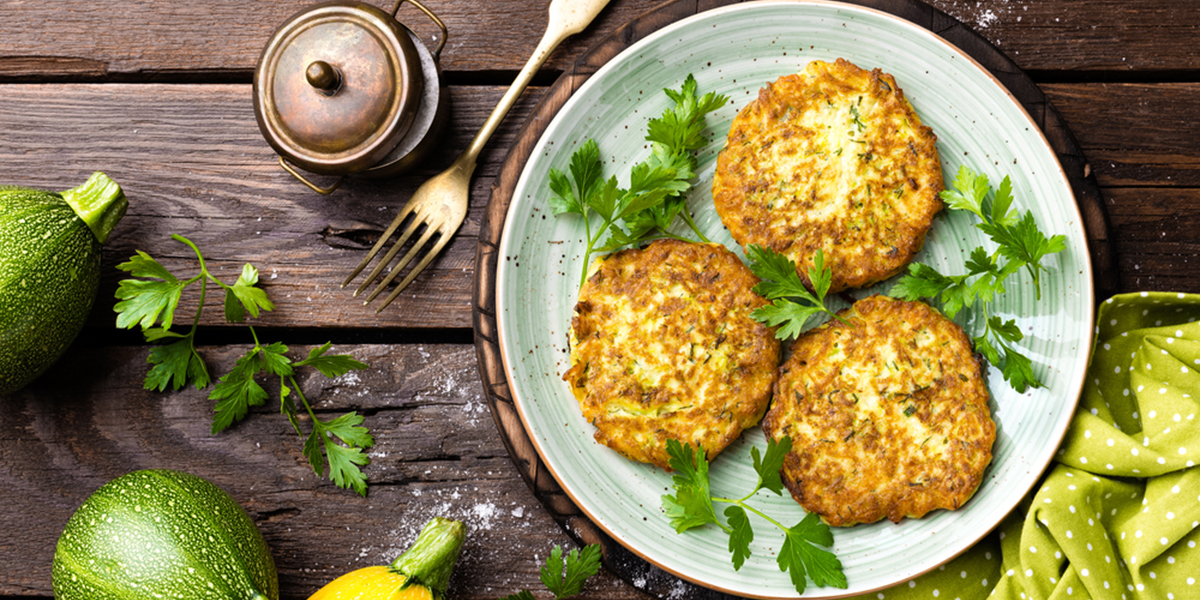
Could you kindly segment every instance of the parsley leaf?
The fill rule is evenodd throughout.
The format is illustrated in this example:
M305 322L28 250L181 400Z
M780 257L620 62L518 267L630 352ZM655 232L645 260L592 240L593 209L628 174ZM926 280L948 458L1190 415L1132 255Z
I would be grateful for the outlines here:
M728 103L729 97L711 92L698 96L698 84L690 73L679 91L664 89L664 93L675 103L674 107L666 109L661 116L648 122L646 140L651 142L651 156L643 163L653 167L665 167L674 173L674 182L664 183L664 187L672 190L660 203L628 218L648 232L656 229L666 235L671 235L666 231L676 216L680 216L702 242L709 241L695 224L686 208L684 195L690 188L699 163L694 153L707 143L704 134L707 115ZM654 228L645 228L646 223L654 223Z
M567 553L564 560L563 549L559 546L554 547L539 573L540 579L547 588L558 600L579 594L583 589L586 580L598 572L601 565L601 547L597 544L589 544L581 550L574 549ZM499 599L503 600L535 600L535 596L528 590L522 590Z
M754 468L759 477L756 489L767 489L778 495L782 495L783 487L781 473L786 455L791 451L791 442L790 437L784 436L779 442L768 437L766 455L760 460L760 454L757 447L751 447L751 454Z
M701 241L708 241L693 221L686 207L685 195L691 188L698 164L694 152L705 145L705 116L729 102L727 97L710 93L699 96L695 79L690 74L678 91L665 89L664 93L675 103L660 116L648 122L646 140L652 143L650 157L630 168L629 188L620 188L615 175L605 180L602 174L602 161L596 140L588 139L572 154L567 174L550 168L548 185L551 193L547 201L555 216L574 214L584 218L586 246L580 285L585 283L593 252L609 253L635 245L656 235L680 238L667 230L678 217L682 218ZM602 222L593 230L593 215Z
M599 545L593 544L583 548L582 552L578 549L573 549L567 554L564 564L562 548L555 546L545 564L540 571L540 579L556 598L560 599L576 595L582 591L585 581L599 571L601 554Z
M955 284L955 280L945 276L928 265L914 262L908 266L908 275L897 281L889 291L890 296L912 300L920 298L934 298ZM943 307L943 311L949 318L953 318L953 312L947 307Z
M719 523L715 514L709 489L708 466L707 458L702 450L693 453L691 445L685 445L673 439L667 439L670 466L674 472L672 480L676 491L675 495L662 495L663 507L674 529L679 533L710 523Z
M751 271L762 281L753 288L755 292L773 302L752 312L751 317L771 327L777 327L776 338L785 339L797 337L810 317L823 313L841 319L835 313L826 307L824 300L832 281L832 269L825 268L823 251L818 250L814 257L814 265L807 271L813 286L813 292L807 288L798 273L796 265L791 259L769 248L751 244L745 248Z
M372 446L374 441L367 428L359 426L365 418L353 412L342 415L327 423L313 418L313 429L304 446L304 452L315 472L319 475L323 474L325 463L321 454L322 447L329 464L330 477L337 486L344 488L351 487L362 496L366 496L366 479L357 467L369 464L369 457L363 452L363 448ZM334 438L346 444L338 444Z
M1017 351L1011 346L1006 346L1003 362L1004 366L1003 373L1005 378L1015 389L1022 390L1031 387L1042 387L1042 383L1037 379L1032 369L1032 363L1030 359Z
M115 297L120 300L115 306L115 310L118 314L117 326L121 328L132 328L138 324L144 329L152 328L161 318L163 328L168 329L172 326L173 315L181 296L183 288L190 282L182 282L146 253L139 250L129 261L118 265L118 269L129 272L133 277L152 278L157 280L127 279L119 282Z
M601 179L601 167L598 145L590 139L572 155L569 169L572 177L571 179L555 168L550 171L550 188L555 195L548 200L553 212L556 216L564 214L577 214L586 217L587 207L585 200L593 194L593 189Z
M206 388L212 380L203 359L195 349L195 335L205 303L207 287L210 282L224 290L224 315L228 322L240 322L275 308L265 290L258 287L260 273L252 264L245 264L235 282L231 286L213 276L195 244L183 236L173 235L173 239L190 247L196 254L201 273L183 281L142 250L118 267L135 278L119 281L116 297L120 300L115 306L118 326L128 328L140 326L147 341L174 340L151 349L147 360L152 366L145 378L144 388L164 391L169 385L177 391L190 382L198 389ZM318 418L296 381L296 368L310 366L328 377L336 377L368 366L347 355L329 355L330 343L312 349L306 359L294 362L287 355L288 347L281 343L261 344L253 327L248 327L255 346L236 360L233 370L219 378L208 397L216 401L211 431L216 435L246 417L251 407L265 404L270 396L257 379L262 374L280 377L280 410L299 435L305 438L304 454L316 474L323 475L328 462L329 477L341 488L352 488L361 495L366 494L366 479L359 468L371 462L364 450L375 443L368 429L361 426L364 418L352 412L328 421ZM183 289L197 281L200 285L200 298L190 330L185 334L171 330ZM299 398L312 423L312 432L305 437L294 398Z
M233 286L226 287L225 308L227 322L243 322L247 310L252 317L258 318L260 309L270 311L274 309L264 290L255 287L258 282L258 270L248 263L243 266L243 271Z
M829 526L821 522L815 513L808 513L801 522L791 528L785 529L785 540L777 558L777 562L781 571L787 571L797 592L803 594L806 587L806 578L819 587L832 587L844 589L849 586L840 562L833 553L818 546L830 547L833 543L833 537Z
M735 571L740 570L746 559L751 556L750 545L754 537L753 530L745 510L741 506L731 505L723 511L730 529L728 548L732 555L732 560Z
M322 429L336 437L349 446L365 447L373 446L374 441L367 428L359 426L365 419L354 411L340 416L327 423L322 423Z
M782 530L785 538L777 558L780 570L787 572L796 591L803 594L809 581L818 586L829 586L845 589L848 585L840 562L833 553L821 547L833 546L833 535L829 526L810 513L798 525L788 528L746 502L763 488L778 494L782 494L783 485L779 474L784 458L791 449L791 439L786 436L777 441L769 439L766 454L760 454L757 447L750 449L754 467L759 476L757 485L750 493L739 499L710 496L707 459L702 451L693 452L692 447L669 438L667 445L670 466L677 471L673 479L675 495L662 495L662 505L677 533L708 523L715 523L730 535L728 547L735 570L739 570L750 556L754 534L748 513L753 513ZM726 523L718 521L713 511L713 502L730 504L724 511Z
M286 355L289 349L286 345L277 342L260 348L260 351L263 362L263 369L267 372L282 377L288 377L294 375L294 370L292 362Z
M331 378L342 376L353 370L363 370L369 366L348 355L326 355L331 346L330 341L323 345L311 350L307 359L297 362L294 366L313 366L325 376Z
M144 379L144 389L155 389L163 392L169 384L176 391L185 386L191 380L197 389L201 389L209 384L209 376L203 360L195 350L190 336L170 344L153 347L148 357L148 362L153 366Z
M262 405L268 397L267 392L254 380L254 376L263 369L263 362L259 357L259 347L239 358L231 372L222 376L210 394L209 399L218 400L215 409L216 414L213 421L211 430L213 434L219 433L246 416L250 407Z
M960 210L967 210L976 214L982 221L986 221L983 204L990 187L986 176L979 177L974 171L963 165L956 174L953 184L954 190L944 190L940 195L950 208Z
M824 311L819 307L806 306L786 299L779 299L770 304L757 309L751 313L752 318L771 327L779 327L776 331L776 337L780 339L796 338L803 331L803 327L810 317Z
M992 189L987 176L963 165L954 178L954 189L943 191L941 196L950 208L970 211L981 220L975 225L998 246L992 253L983 247L974 248L966 262L967 274L948 276L925 264L911 263L906 273L888 293L892 296L909 300L928 298L938 300L946 316L953 319L963 310L977 306L984 326L983 333L973 338L976 350L992 364L1000 368L1004 378L1018 392L1044 385L1033 372L1031 359L1020 353L1016 345L1024 337L1013 320L1005 321L991 314L991 302L1006 291L1005 282L1009 276L1023 269L1028 272L1034 284L1037 298L1041 297L1040 275L1046 271L1042 258L1066 250L1066 238L1062 235L1047 236L1038 227L1030 210L1020 215L1013 207L1012 185L1009 176L1003 179L989 203L988 196Z

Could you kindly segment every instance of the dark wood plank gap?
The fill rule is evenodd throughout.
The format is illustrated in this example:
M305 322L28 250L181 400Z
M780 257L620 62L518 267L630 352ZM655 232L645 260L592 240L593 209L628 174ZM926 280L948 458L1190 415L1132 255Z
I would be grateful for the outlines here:
M50 3L25 2L0 5L0 17L7 26L0 46L0 81L28 80L55 81L181 81L192 74L218 81L245 81L272 33L292 14L312 4L311 0L287 0L247 3L236 0L210 0L200 4L164 4L150 0L129 0L118 3L61 0ZM984 0L978 1L930 0L930 5L961 21L1009 56L1024 70L1064 72L1098 72L1192 70L1200 68L1200 57L1191 46L1200 24L1200 5L1174 0L1139 0L1136 4L1119 0ZM450 34L441 62L445 72L516 72L533 50L546 23L545 2L502 0L487 4L484 10L464 4L436 3L431 7L447 24ZM614 0L588 30L570 39L550 58L547 68L561 72L581 53L618 27L662 3L658 0ZM436 28L412 7L402 7L399 19L431 44ZM106 23L104 35L45 35L46 31L79 32L95 28L97 23ZM716 5L705 2L694 5L701 9ZM375 0L380 7L391 3Z

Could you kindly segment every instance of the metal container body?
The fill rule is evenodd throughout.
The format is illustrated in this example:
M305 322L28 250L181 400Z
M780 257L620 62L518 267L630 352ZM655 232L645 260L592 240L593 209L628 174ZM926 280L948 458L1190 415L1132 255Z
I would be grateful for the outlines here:
M297 171L297 167L314 174L343 176L360 173L370 177L396 176L422 160L439 137L448 112L448 99L441 81L437 58L445 42L445 25L423 6L409 0L442 27L443 37L432 53L413 32L393 18L400 0L390 14L372 5L349 0L334 0L317 4L295 14L278 29L262 53L255 72L253 97L256 117L264 137L280 157L281 166L311 188L324 194L333 191L342 181L329 188L318 187Z

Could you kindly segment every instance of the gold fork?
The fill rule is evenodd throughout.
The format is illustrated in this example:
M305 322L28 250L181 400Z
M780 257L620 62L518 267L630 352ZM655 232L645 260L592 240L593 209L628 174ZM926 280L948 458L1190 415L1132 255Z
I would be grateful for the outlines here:
M534 52L465 151L444 171L425 182L404 206L364 259L342 284L343 288L366 267L405 220L409 222L402 235L354 292L355 297L378 277L419 227L424 226L423 232L407 253L365 300L367 305L389 285L436 234L438 239L377 309L377 313L387 307L432 260L443 248L462 223L468 208L470 182L478 155L518 97L553 50L566 38L584 29L610 0L552 0L549 7L549 21L546 31Z

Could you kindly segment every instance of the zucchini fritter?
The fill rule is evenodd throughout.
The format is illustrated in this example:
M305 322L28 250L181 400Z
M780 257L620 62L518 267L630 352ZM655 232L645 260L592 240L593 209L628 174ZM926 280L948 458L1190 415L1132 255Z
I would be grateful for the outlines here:
M570 333L572 367L564 374L581 406L583 414L596 428L595 439L629 458L669 469L666 442L669 438L703 448L711 460L746 429L760 421L768 405L780 358L780 345L772 329L753 320L749 314L767 302L751 290L759 281L734 254L720 244L698 244L662 239L642 249L626 250L599 260L580 292Z
M762 88L757 99L742 109L733 121L724 148L719 155L713 182L714 204L722 220L738 244L767 246L795 261L801 277L805 280L817 249L823 249L826 265L833 269L831 292L866 286L898 274L922 247L933 217L942 207L943 176L934 132L923 124L892 76L877 69L868 72L841 58L835 63L812 61L802 73L784 76Z
M956 509L968 500L981 483L995 437L981 365L962 329L926 304L872 295L840 313L851 325L835 320L802 334L793 344L791 356L781 368L772 405L763 422L764 432L776 441L788 434L793 444L782 471L788 489L805 510L819 514L829 525L842 526L873 522L886 517L895 522L905 517L918 518L937 508Z

